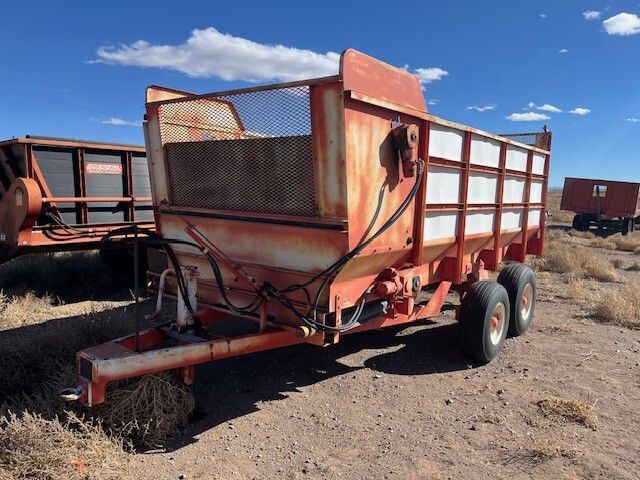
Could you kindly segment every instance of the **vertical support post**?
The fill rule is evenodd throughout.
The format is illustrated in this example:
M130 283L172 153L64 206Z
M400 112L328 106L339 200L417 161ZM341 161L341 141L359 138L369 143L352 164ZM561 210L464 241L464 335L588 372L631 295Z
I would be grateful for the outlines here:
M504 186L506 179L506 160L507 144L503 141L501 144L499 162L499 170L496 202L497 202L495 225L494 248L494 262L493 269L497 270L498 266L502 259L502 255L500 243L501 223L503 212Z
M469 131L465 131L463 145L462 160L463 164L462 169L462 178L459 195L459 201L461 206L458 210L459 214L457 244L458 242L457 251L455 281L454 283L458 284L462 282L462 278L464 267L465 237L466 221L468 205L467 206L468 194L468 188L470 169L470 153L472 133Z
M420 125L419 136L420 134L418 149L418 157L424 160L424 170L421 184L415 198L414 217L414 224L412 260L413 265L418 266L423 265L424 249L424 227L426 211L426 194L428 170L429 158L428 150L430 130L430 121L422 121Z
M121 162L123 166L123 187L124 197L134 197L133 191L132 173L132 156L131 152L121 152ZM134 212L135 208L133 200L126 204L126 221L135 221L135 214Z
M525 184L524 200L523 221L522 238L520 255L519 256L519 261L524 262L526 258L528 238L528 223L530 207L530 195L532 179L532 173L533 151L529 149L527 157L526 177Z
M83 148L79 148L77 152L79 161L79 169L80 191L80 197L87 197L86 180L86 171L85 152ZM79 205L81 214L80 212L81 223L85 224L88 223L88 202L83 202Z
M136 351L140 351L140 336L141 326L139 302L139 248L138 229L135 227L134 236L134 297L135 299L134 312L136 323L136 335L135 339Z
M541 221L539 250L536 254L542 255L544 248L544 242L547 225L546 225L548 206L548 184L550 164L550 154L545 154L545 164L543 172L544 173L542 197L543 209ZM547 146L547 150L550 150L551 133L545 133L548 135Z

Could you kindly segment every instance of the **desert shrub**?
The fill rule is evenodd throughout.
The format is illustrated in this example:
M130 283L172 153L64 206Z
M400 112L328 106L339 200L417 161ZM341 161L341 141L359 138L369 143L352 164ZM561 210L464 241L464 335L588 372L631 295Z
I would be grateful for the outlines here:
M601 257L586 248L579 246L567 244L559 241L550 242L543 258L539 260L536 265L540 270L555 273L566 274L570 274L578 278L589 278L605 282L617 282L621 279L611 264Z
M580 400L569 398L564 398L553 397L546 398L536 402L540 412L543 416L551 420L558 421L569 421L580 424L587 427L595 429L598 424L598 418L597 414L592 406Z
M617 249L623 251L633 252L640 247L640 236L633 234L635 235L626 236L616 235L609 238L615 244Z
M617 248L616 244L610 240L601 237L597 237L595 238L589 242L589 246L590 246L594 248L602 248L608 250L616 250Z

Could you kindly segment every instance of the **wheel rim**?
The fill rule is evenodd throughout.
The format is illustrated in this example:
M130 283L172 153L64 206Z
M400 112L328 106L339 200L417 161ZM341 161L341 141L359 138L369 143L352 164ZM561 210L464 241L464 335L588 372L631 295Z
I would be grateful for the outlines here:
M501 342L505 328L506 312L506 308L503 302L499 302L496 306L492 314L489 324L489 339L493 345L497 345Z
M525 287L520 301L520 316L522 321L527 321L531 315L533 307L533 302L534 292L532 284L528 283Z

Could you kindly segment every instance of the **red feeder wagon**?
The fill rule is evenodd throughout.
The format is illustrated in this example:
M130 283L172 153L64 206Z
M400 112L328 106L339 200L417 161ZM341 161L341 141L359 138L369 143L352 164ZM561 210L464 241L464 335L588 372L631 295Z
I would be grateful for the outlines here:
M571 211L576 213L573 220L573 228L580 231L588 231L592 225L596 225L599 230L605 228L620 231L623 236L633 232L636 219L640 216L640 183L636 183L606 180L566 178L561 199L561 210Z
M153 241L166 244L173 267L162 276L178 286L178 313L175 321L78 352L78 386L63 392L63 397L94 405L105 401L105 385L112 381L170 369L180 369L186 382L192 381L194 364L305 342L325 346L338 342L342 335L422 320L439 314L449 290L455 285L464 294L459 314L462 348L480 363L495 357L508 334L523 334L534 315L536 285L532 270L521 263L527 254L540 255L543 249L550 133L533 134L528 145L429 115L419 81L411 74L350 49L342 54L338 76L203 95L174 94L160 101L148 101L145 131L158 236ZM503 260L514 262L502 270L498 282L488 280L487 270L496 270ZM161 98L163 89L150 87L146 98Z
M113 230L132 225L153 228L154 223L145 147L47 137L28 136L0 142L0 263L26 253L103 248L102 238ZM102 251L106 261L116 264L123 258L110 249ZM112 242L110 246L118 246L117 242Z

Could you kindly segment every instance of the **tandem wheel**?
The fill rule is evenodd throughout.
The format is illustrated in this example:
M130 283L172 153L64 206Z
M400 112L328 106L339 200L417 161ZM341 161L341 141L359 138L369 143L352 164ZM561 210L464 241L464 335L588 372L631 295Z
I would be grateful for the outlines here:
M572 228L577 231L588 231L589 229L589 225L588 220L587 220L580 214L576 214L573 219L572 224Z
M461 347L468 356L482 363L488 363L498 354L504 343L509 328L510 314L510 304L508 292L503 286L494 281L484 280L475 283L471 286L462 300L460 312L460 325Z
M623 236L629 235L629 234L633 233L634 229L634 224L635 222L633 218L624 218L621 223L621 232Z
M510 303L510 320L508 332L510 336L518 336L524 333L529 327L532 321L536 304L537 285L534 272L530 267L521 263L512 263L505 266L500 273L498 277L498 283L502 285L506 290L508 294Z

